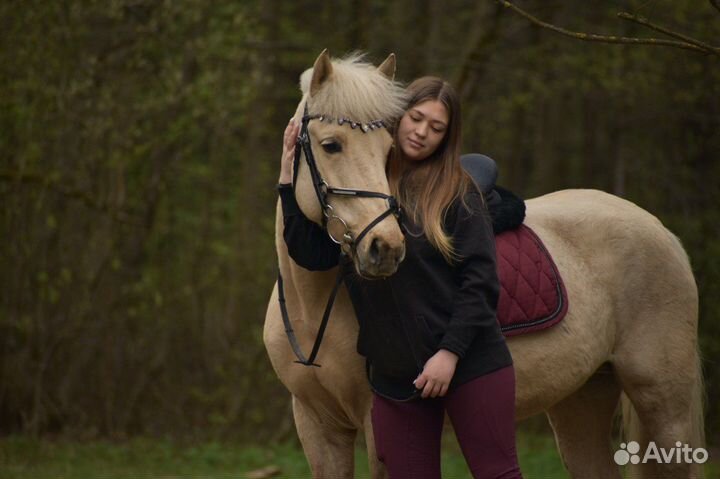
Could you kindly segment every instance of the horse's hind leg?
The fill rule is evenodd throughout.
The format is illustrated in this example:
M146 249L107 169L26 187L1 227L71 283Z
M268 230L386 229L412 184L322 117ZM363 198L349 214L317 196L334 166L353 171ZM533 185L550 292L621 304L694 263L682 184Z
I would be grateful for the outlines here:
M687 443L692 449L704 447L703 412L702 404L703 386L697 339L698 313L698 295L696 285L688 259L678 239L668 232L649 228L635 239L635 247L624 261L622 279L617 283L623 285L615 300L617 323L616 343L611 358L618 379L630 402L623 399L623 424L627 439L638 442L640 462L633 467L632 460L628 467L628 477L685 479L702 477L702 464L693 463L693 458L679 457L673 454L678 446L683 450ZM654 453L662 450L673 456L657 457ZM655 448L647 449L652 441Z
M313 479L349 478L354 478L354 444L357 430L324 421L308 407L293 395L293 411L297 430L305 455L309 462Z
M577 391L548 410L547 415L553 428L558 446L565 466L573 478L590 479L594 478L603 479L621 478L618 466L614 463L611 445L612 424L620 394L620 388L610 369L603 366Z
M655 443L657 451L661 449L668 451L676 449L678 441L683 448L686 443L692 448L704 447L702 408L703 385L696 346L692 338L682 339L677 330L670 341L666 339L652 342L653 347L648 347L635 353L622 353L614 360L622 386L630 401L623 401L623 421L627 439L640 443L639 457L643 457L651 441ZM663 478L682 479L702 477L702 465L687 463L682 456L680 463L674 455L671 461L652 459L636 466L628 465L630 478Z

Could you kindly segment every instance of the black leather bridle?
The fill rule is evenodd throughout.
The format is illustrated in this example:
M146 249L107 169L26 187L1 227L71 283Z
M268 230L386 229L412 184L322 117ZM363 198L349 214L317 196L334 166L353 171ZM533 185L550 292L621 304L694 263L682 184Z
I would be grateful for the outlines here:
M346 252L354 254L359 243L370 230L390 214L394 214L399 218L400 210L397 201L393 196L382 193L348 188L331 187L322 177L318 169L312 149L308 128L309 122L315 119L321 121L336 122L340 125L347 124L353 129L359 128L364 133L387 127L382 120L374 120L367 123L359 123L343 117L335 119L325 115L319 114L309 115L307 102L301 122L301 128L296 145L294 161L293 188L296 184L301 157L303 152L310 172L315 192L322 209L323 215L322 222L331 239L342 246L347 248ZM386 199L389 208L371 222L354 239L344 219L336 215L332 207L328 202L328 195ZM337 221L344 227L345 231L340 239L334 237L328 229L328 224L332 221Z
M343 279L344 263L356 254L357 246L370 230L388 216L394 214L401 222L401 210L396 199L391 195L378 192L346 188L332 187L323 179L318 169L312 149L308 128L309 121L316 119L320 121L336 122L340 125L347 124L353 129L359 128L364 133L387 127L383 120L374 120L367 123L361 123L342 117L336 119L322 114L309 115L307 101L301 122L301 129L296 144L294 162L293 189L295 189L301 156L304 156L310 172L314 189L323 212L322 225L332 240L341 246L340 263L335 283L327 303L317 335L310 356L306 358L300 347L290 321L285 301L282 277L278 272L278 297L286 333L292 348L300 365L321 367L314 362L317 355L339 287ZM346 222L337 215L328 201L328 195L386 199L389 207L371 222L354 238ZM331 221L339 222L345 230L340 239L334 237L327 227Z

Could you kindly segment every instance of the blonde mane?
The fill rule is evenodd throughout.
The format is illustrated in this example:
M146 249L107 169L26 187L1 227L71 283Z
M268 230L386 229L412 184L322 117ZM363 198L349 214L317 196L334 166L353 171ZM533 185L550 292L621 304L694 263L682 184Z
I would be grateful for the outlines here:
M391 126L403 113L408 102L402 85L384 76L372 65L364 61L364 55L355 53L341 59L332 60L333 73L323 86L311 99L308 104L310 114L324 114L335 118L346 117L354 121L364 123L374 120L382 120ZM300 87L304 96L302 100L307 101L309 88L313 71L311 67L300 76Z

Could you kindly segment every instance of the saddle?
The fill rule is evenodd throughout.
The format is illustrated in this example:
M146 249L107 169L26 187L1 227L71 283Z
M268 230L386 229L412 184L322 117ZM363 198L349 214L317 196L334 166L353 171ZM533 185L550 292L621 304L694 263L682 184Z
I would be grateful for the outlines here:
M483 193L492 220L496 244L497 267L500 284L500 293L497 310L497 316L502 332L506 337L523 334L548 328L562 320L568 309L567 293L554 261L540 239L531 228L523 224L525 213L524 201L509 191L495 184L498 176L496 163L490 157L478 154L468 154L461 157L461 164Z

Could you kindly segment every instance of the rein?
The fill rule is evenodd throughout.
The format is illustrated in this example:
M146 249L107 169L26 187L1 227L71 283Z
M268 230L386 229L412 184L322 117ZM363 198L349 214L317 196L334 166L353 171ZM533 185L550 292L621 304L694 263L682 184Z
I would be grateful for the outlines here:
M321 114L309 115L306 101L300 132L296 144L293 177L293 191L296 184L300 161L303 152L310 172L315 192L323 212L322 225L332 240L341 246L339 270L333 288L329 297L315 341L309 357L304 355L291 324L285 300L282 276L278 272L278 299L287 336L294 353L298 359L294 362L307 366L321 367L315 362L337 293L344 277L344 267L356 253L357 246L370 230L388 216L393 214L400 220L401 210L394 196L378 192L346 188L332 187L322 178L316 163L307 126L311 120L328 121L337 121L338 125L348 124L352 129L359 128L364 134L387 126L382 120L374 120L367 123L359 123L343 117L337 119ZM385 199L388 203L388 208L371 222L354 238L347 224L340 216L336 215L333 208L328 202L328 195L346 196ZM327 228L330 221L338 221L345 230L340 239L335 238Z

